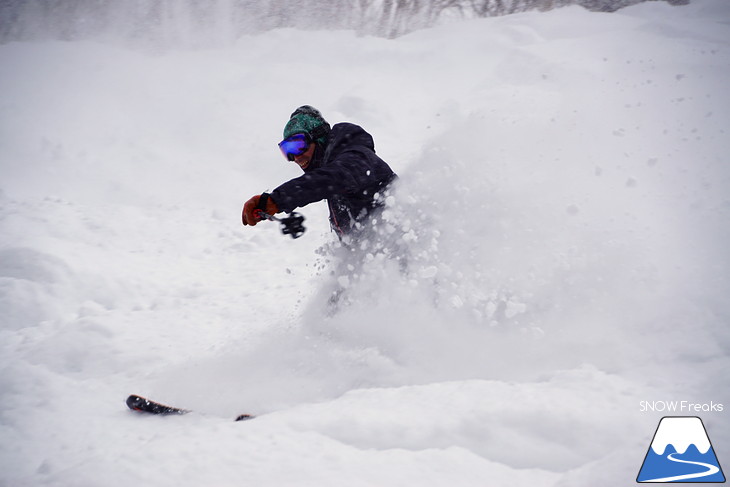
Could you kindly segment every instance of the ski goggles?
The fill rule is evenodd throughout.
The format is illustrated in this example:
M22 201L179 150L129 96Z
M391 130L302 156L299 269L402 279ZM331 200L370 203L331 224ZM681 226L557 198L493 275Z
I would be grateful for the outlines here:
M304 153L308 148L311 141L310 137L305 133L293 135L281 141L278 145L282 153L289 161L293 161L295 157Z

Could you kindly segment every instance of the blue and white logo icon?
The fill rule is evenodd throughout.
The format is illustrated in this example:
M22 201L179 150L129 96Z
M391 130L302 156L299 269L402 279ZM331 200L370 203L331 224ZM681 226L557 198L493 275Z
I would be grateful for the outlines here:
M695 483L722 483L726 480L708 436L703 423L699 417L663 417L660 422L637 477L637 482L642 483L684 482Z

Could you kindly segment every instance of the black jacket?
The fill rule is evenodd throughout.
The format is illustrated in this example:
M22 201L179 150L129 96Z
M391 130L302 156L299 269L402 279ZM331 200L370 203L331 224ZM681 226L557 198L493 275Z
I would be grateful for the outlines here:
M359 126L351 123L338 123L331 128L325 148L317 147L312 161L305 171L304 175L284 183L270 193L279 210L289 213L295 209L320 200L327 199L329 205L331 226L340 236L350 233L356 222L360 221L381 204L374 196L380 192L397 177L388 165L376 155L372 136Z

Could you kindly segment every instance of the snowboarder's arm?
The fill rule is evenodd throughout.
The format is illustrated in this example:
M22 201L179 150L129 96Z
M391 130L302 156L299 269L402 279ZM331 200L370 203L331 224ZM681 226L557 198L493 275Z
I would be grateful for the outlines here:
M272 191L271 195L281 211L290 212L296 208L340 194L354 194L370 186L377 181L382 175L383 170L376 165L364 154L358 150L351 150L342 153L327 166L315 169L297 178L291 180L281 185Z

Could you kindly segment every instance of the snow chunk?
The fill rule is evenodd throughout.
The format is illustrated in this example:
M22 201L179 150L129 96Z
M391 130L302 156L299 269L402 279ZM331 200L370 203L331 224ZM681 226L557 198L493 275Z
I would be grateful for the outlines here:
M339 277L338 278L337 280L340 286L346 289L350 286L350 281L349 276L344 275Z
M454 308L458 309L462 308L464 306L464 302L460 296L456 295L455 295L450 299L450 303Z
M425 268L424 268L419 271L419 277L423 279L430 279L434 277L438 274L438 268L435 266L429 266Z
M520 314L525 313L527 309L527 305L523 303L512 300L508 300L505 305L505 316L508 318L512 318Z

